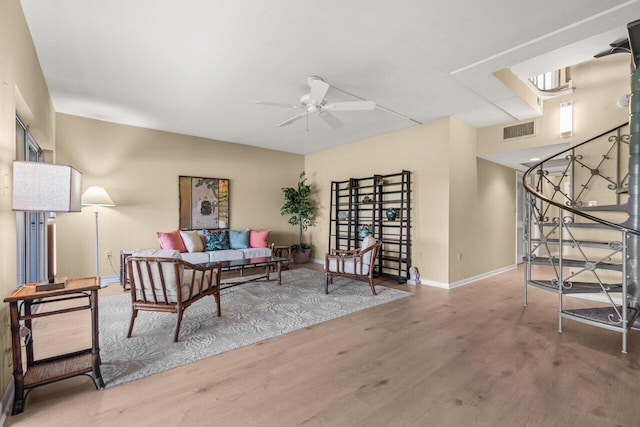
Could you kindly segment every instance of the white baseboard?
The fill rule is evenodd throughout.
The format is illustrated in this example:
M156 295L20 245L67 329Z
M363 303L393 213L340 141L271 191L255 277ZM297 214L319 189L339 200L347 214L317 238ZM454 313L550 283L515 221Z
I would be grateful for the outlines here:
M3 394L2 399L2 412L0 415L0 426L4 426L6 420L11 411L14 395L15 390L14 385L13 376L7 386Z
M478 275L450 283L438 282L421 278L421 283L426 285L440 288L445 289L451 289L469 284L479 280L517 268L517 264L514 264Z
M424 278L420 278L421 285L425 285L444 289L449 289L449 284L443 282L439 282L425 279Z
M110 276L100 276L100 285L101 287L105 287L110 283L116 282L120 283L120 277L117 275L114 275Z
M517 264L513 264L504 267L475 276L458 281L449 284L449 288L452 289L461 286L466 285L479 280L517 268Z
M447 283L434 281L422 278L420 278L421 283L419 284L436 287L444 289L453 289L453 288L469 284L476 281L517 268L517 264L513 264L498 269L475 276L451 283ZM311 262L318 264L324 264L324 259L311 259Z

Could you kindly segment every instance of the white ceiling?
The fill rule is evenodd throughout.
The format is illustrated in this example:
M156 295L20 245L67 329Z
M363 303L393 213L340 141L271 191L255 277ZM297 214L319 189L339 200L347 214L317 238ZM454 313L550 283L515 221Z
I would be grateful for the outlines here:
M532 166L540 161L551 157L569 148L570 143L561 143L559 144L554 144L517 150L507 151L488 155L478 156L484 159L507 166L513 169L525 172Z
M215 0L21 0L22 5L51 95L57 112L296 153L305 154L414 125L411 121L378 108L372 111L334 112L345 125L335 131L315 115L305 119L279 129L276 125L300 111L254 104L256 100L296 104L308 90L305 77L316 74L332 85L423 123L444 116L453 116L478 127L527 118L534 113L491 74L498 69L515 67L520 75L581 62L607 47L608 43L626 35L626 24L640 17L640 1L592 0L539 0L535 3L515 0L459 0L453 1L395 0L344 1L258 0L231 1ZM356 100L332 88L326 96L329 102Z

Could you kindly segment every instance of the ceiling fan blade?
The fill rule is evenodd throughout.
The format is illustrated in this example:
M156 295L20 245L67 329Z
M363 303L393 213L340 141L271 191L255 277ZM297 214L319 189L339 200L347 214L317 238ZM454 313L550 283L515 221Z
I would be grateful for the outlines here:
M281 107L297 109L301 107L293 105L282 103L273 102L267 101L256 101L253 103L260 105L264 105Z
M311 100L316 101L316 103L321 103L324 99L327 92L329 88L329 84L322 80L316 79L309 82L311 88L309 96Z
M610 43L610 49L600 52L594 55L595 58L598 58L618 53L630 53L630 47L628 38L622 38Z
M323 111L319 113L320 118L325 121L328 125L335 129L336 129L342 126L343 124L340 120L333 115L326 111Z
M278 127L282 127L287 126L296 121L304 117L308 114L307 112L303 112L277 125Z
M375 102L371 101L353 101L351 102L340 102L332 104L328 104L323 106L323 110L340 111L346 111L369 110L373 110L376 106Z

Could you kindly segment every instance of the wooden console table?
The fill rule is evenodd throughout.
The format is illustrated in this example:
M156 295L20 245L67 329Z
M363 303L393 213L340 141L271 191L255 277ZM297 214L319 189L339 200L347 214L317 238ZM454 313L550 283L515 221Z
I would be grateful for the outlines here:
M87 375L92 378L97 389L105 387L99 368L100 362L98 328L98 292L100 288L99 281L97 277L67 279L65 288L47 291L36 292L34 285L26 284L21 286L9 294L3 301L10 304L13 363L13 372L15 391L12 411L12 415L21 413L24 408L26 395L31 388L80 375ZM91 309L92 344L91 348L55 356L39 360L34 360L33 342L32 319L47 316L72 312L87 309ZM43 312L32 313L32 304L42 305L47 303L87 298L87 304L83 305ZM20 321L24 321L25 327L32 331L26 342L26 369L23 373ZM23 311L18 306L22 301Z

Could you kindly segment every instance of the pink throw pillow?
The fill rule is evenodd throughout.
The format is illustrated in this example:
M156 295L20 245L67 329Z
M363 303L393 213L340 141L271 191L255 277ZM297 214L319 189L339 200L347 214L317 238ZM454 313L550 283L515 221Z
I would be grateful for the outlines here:
M183 241L179 229L168 233L158 232L156 234L159 240L162 249L170 249L177 250L181 252L187 252L186 248Z
M251 230L249 239L250 247L255 248L264 248L268 246L268 241L270 230L259 231L255 230Z

